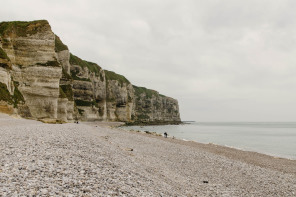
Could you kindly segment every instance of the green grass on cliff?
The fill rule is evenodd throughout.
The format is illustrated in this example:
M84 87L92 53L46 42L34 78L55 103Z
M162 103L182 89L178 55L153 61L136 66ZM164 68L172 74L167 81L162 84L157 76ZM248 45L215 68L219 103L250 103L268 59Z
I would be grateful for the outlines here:
M64 44L63 43L57 35L55 35L55 51L58 52L66 50L68 50L68 47Z
M47 24L48 24L48 21L44 20L37 20L39 21L34 21L26 22L22 21L4 22L0 23L0 36L1 36L12 33L16 33L18 36L23 37L27 36L27 34L32 35L32 34L36 34L40 29L42 27Z
M158 95L158 92L154 90L148 89L144 87L140 87L134 86L133 87L135 91L135 95L138 96L139 96L144 93L147 98L152 98L153 95L156 96Z
M144 114L139 114L137 117L137 119L142 121L145 120L149 120L150 117L148 115Z
M67 98L67 97L62 88L61 87L60 85L59 90L59 98Z
M95 101L91 101L79 100L75 100L76 105L79 106L97 106L97 103Z
M73 93L71 85L60 85L60 98L68 98L69 101L73 101Z
M4 59L10 61L10 60L5 51L0 47L0 59ZM4 63L0 63L0 67L7 69L11 69L8 64L3 62Z
M0 58L4 59L9 60L9 58L4 50L0 47Z
M2 68L11 70L11 68L8 64L4 63L0 63L0 67L2 67Z
M6 84L0 82L0 100L8 102L9 104L13 104L14 103L12 97L9 92L7 88Z
M18 107L16 106L21 102L25 102L23 95L21 93L18 88L19 84L19 83L14 81L14 86L15 86L13 98L14 102L14 107Z
M99 76L99 72L100 74L101 67L95 63L90 62L83 60L76 56L72 54L70 54L70 64L74 65L78 65L83 68L87 67L89 71L90 71L96 74L96 76Z
M82 115L83 115L85 111L81 109L77 108L79 114Z
M72 78L65 70L62 66L62 78L69 80L73 79Z
M69 71L71 72L71 78L74 80L87 81L91 82L92 81L88 78L82 78L77 76L78 72L74 70Z
M14 82L15 87L13 96L12 94L11 96L7 88L6 84L0 82L0 100L2 100L14 105L14 107L18 107L16 106L21 102L25 102L23 95L22 95L18 89L18 83L16 82Z
M122 75L116 73L112 71L104 70L106 79L107 81L110 80L116 80L122 85L124 84L122 83L130 84L129 80L128 80Z
M45 63L37 63L37 65L41 66L45 66L48 67L46 66L55 67L60 67L61 66L59 62L57 61L48 61Z

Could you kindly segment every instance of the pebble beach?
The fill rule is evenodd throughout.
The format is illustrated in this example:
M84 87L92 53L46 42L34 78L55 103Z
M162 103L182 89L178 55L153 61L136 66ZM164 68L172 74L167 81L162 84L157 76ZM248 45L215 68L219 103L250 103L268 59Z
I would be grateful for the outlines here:
M203 144L162 137L134 131L126 131L113 127L117 124L95 122L87 123L47 124L36 121L10 117L0 113L0 196L179 196L296 196L296 160L277 158L257 153L238 150L210 144Z

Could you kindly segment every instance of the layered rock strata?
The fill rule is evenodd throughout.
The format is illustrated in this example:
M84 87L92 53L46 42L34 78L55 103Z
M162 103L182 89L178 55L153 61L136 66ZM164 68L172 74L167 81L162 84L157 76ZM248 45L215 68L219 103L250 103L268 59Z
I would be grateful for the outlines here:
M46 20L41 21L25 22L6 22L0 23L0 111L8 111L19 114L24 117L30 117L38 119L52 119L61 121L84 120L124 121L125 122L143 122L147 123L156 122L180 122L180 116L177 100L164 96L153 90L134 86L123 76L110 71L104 70L97 64L83 60L76 56L71 54L67 46L62 42L60 38L53 33L50 26Z
M135 93L134 109L133 112L132 120L136 122L143 122L147 123L152 122L158 123L157 122L161 123L166 122L179 122L180 120L180 116L179 112L178 101L177 100L160 94L156 91L147 89L143 87L132 86L134 87Z

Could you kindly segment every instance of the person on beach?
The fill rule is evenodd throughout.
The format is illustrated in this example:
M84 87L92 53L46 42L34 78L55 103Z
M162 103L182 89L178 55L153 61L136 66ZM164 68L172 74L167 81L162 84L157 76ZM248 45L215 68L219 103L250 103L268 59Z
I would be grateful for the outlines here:
M164 134L165 139L166 137L167 139L167 135L168 135L166 131Z

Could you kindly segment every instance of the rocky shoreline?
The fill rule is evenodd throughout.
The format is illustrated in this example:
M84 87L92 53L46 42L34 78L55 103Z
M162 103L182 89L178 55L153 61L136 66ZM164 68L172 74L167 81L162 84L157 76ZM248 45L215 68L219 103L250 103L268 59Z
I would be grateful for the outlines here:
M129 132L114 128L110 128L108 123L98 123L94 122L77 124L72 123L64 124L46 124L32 120L18 119L0 114L0 196L296 196L296 161L292 160L275 158L257 153L243 151L212 145L207 145L145 134L136 132ZM116 122L110 126L117 126Z
M174 125L187 124L181 121L154 121L148 122L140 121L136 121L134 122L125 122L125 126L144 126L159 125Z

